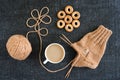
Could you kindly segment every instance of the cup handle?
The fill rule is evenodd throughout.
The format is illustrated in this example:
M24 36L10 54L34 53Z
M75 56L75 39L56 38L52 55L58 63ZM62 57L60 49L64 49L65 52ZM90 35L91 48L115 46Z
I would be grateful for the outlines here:
M46 64L48 62L47 58L43 63L44 64Z

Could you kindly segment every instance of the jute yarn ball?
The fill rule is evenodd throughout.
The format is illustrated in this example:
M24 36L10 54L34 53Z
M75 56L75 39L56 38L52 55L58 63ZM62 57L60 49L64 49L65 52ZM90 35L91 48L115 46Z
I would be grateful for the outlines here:
M10 37L7 42L6 47L8 52L11 57L17 60L25 60L30 54L32 50L31 44L30 43L28 39L22 35L14 35Z

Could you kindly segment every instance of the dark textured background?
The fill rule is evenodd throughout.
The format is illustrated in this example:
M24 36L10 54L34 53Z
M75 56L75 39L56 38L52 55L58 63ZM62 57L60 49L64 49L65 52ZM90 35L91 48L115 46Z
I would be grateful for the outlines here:
M29 30L33 30L26 27L25 23L28 17L30 17L30 11L35 8L40 9L45 6L47 6L51 9L49 14L52 18L53 19L51 24L49 25L44 25L45 28L46 26L49 30L49 35L43 38L43 53L46 46L51 43L53 42L57 42L61 44L65 47L66 53L66 57L62 63L55 65L48 63L49 64L45 65L51 69L55 69L60 68L66 65L70 60L74 58L75 54L74 50L71 48L66 44L60 40L58 36L62 33L64 34L74 42L80 39L87 33L94 30L101 24L102 24L113 31L113 34L109 40L107 46L105 54L100 63L100 64L97 69L93 70L86 68L73 68L72 72L70 76L67 80L120 80L120 49L119 51L120 45L120 0L0 0L0 80L64 80L65 75L68 70L68 67L66 70L56 73L49 73L45 70L39 65L38 56L38 50L39 45L38 42L38 38L36 34L31 34L30 36L30 40L32 44L33 48L33 51L29 57L24 61L18 61L11 58L8 54L5 46L8 39L11 35L16 34L21 34L25 35ZM75 30L71 33L68 33L63 30L59 30L56 26L56 21L58 20L56 16L57 12L62 9L68 4L73 6L75 10L77 10L82 13L81 14L81 19L80 17L81 24L80 28Z

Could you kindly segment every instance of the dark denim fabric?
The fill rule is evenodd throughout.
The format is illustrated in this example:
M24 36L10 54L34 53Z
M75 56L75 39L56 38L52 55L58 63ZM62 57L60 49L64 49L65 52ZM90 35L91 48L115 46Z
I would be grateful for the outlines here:
M37 9L41 9L42 7L47 6L51 9L49 14L52 18L52 23L49 25L41 25L49 29L49 35L45 37L43 37L43 50L42 55L44 52L44 50L47 45L51 43L56 42L62 44L65 48L66 52L66 56L64 60L59 64L54 65L49 63L46 66L51 69L57 69L62 67L66 65L72 59L73 59L76 54L76 52L60 39L59 36L62 33L66 35L72 42L76 41L80 39L87 33L94 30L101 24L102 24L113 31L113 34L109 40L107 46L105 53L97 69L93 70L86 68L73 68L73 69L70 76L67 80L120 80L120 28L120 0L0 0L0 80L64 80L64 77L69 68L68 68L63 71L55 73L49 73L40 66L38 59L39 43L37 34L32 34L29 36L30 42L31 42L33 47L33 51L29 57L24 61L18 61L11 58L6 50L6 43L9 37L14 34L21 34L25 35L28 31L33 29L31 29L27 28L25 23L28 17L30 17L30 11L35 8ZM59 10L63 10L66 5L72 5L76 11L77 9L81 14L81 19L80 17L81 25L79 29L75 29L72 33L66 33L64 29L60 30L56 27L56 21L58 20L56 15ZM45 59L43 55L43 60Z

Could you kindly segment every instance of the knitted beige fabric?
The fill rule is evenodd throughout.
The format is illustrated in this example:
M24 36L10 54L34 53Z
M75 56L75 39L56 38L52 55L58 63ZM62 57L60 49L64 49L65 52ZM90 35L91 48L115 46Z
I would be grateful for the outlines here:
M68 77L73 67L87 67L93 69L94 69L98 66L103 55L105 51L107 42L108 42L108 40L112 33L112 31L106 28L102 25L100 25L96 30L87 34L80 40L74 43L71 43L66 37L67 41L68 41L69 41L69 45L73 48L74 48L77 53L76 57L73 59L72 64L70 69L66 75L66 77ZM66 40L62 39L65 41L66 43Z
M79 67L88 67L92 69L95 69L98 65L105 51L107 42L112 33L112 31L106 28L102 25L100 25L96 30L87 34L79 41L72 44L71 45L77 52L78 53L74 60L74 63L73 61L72 66Z

